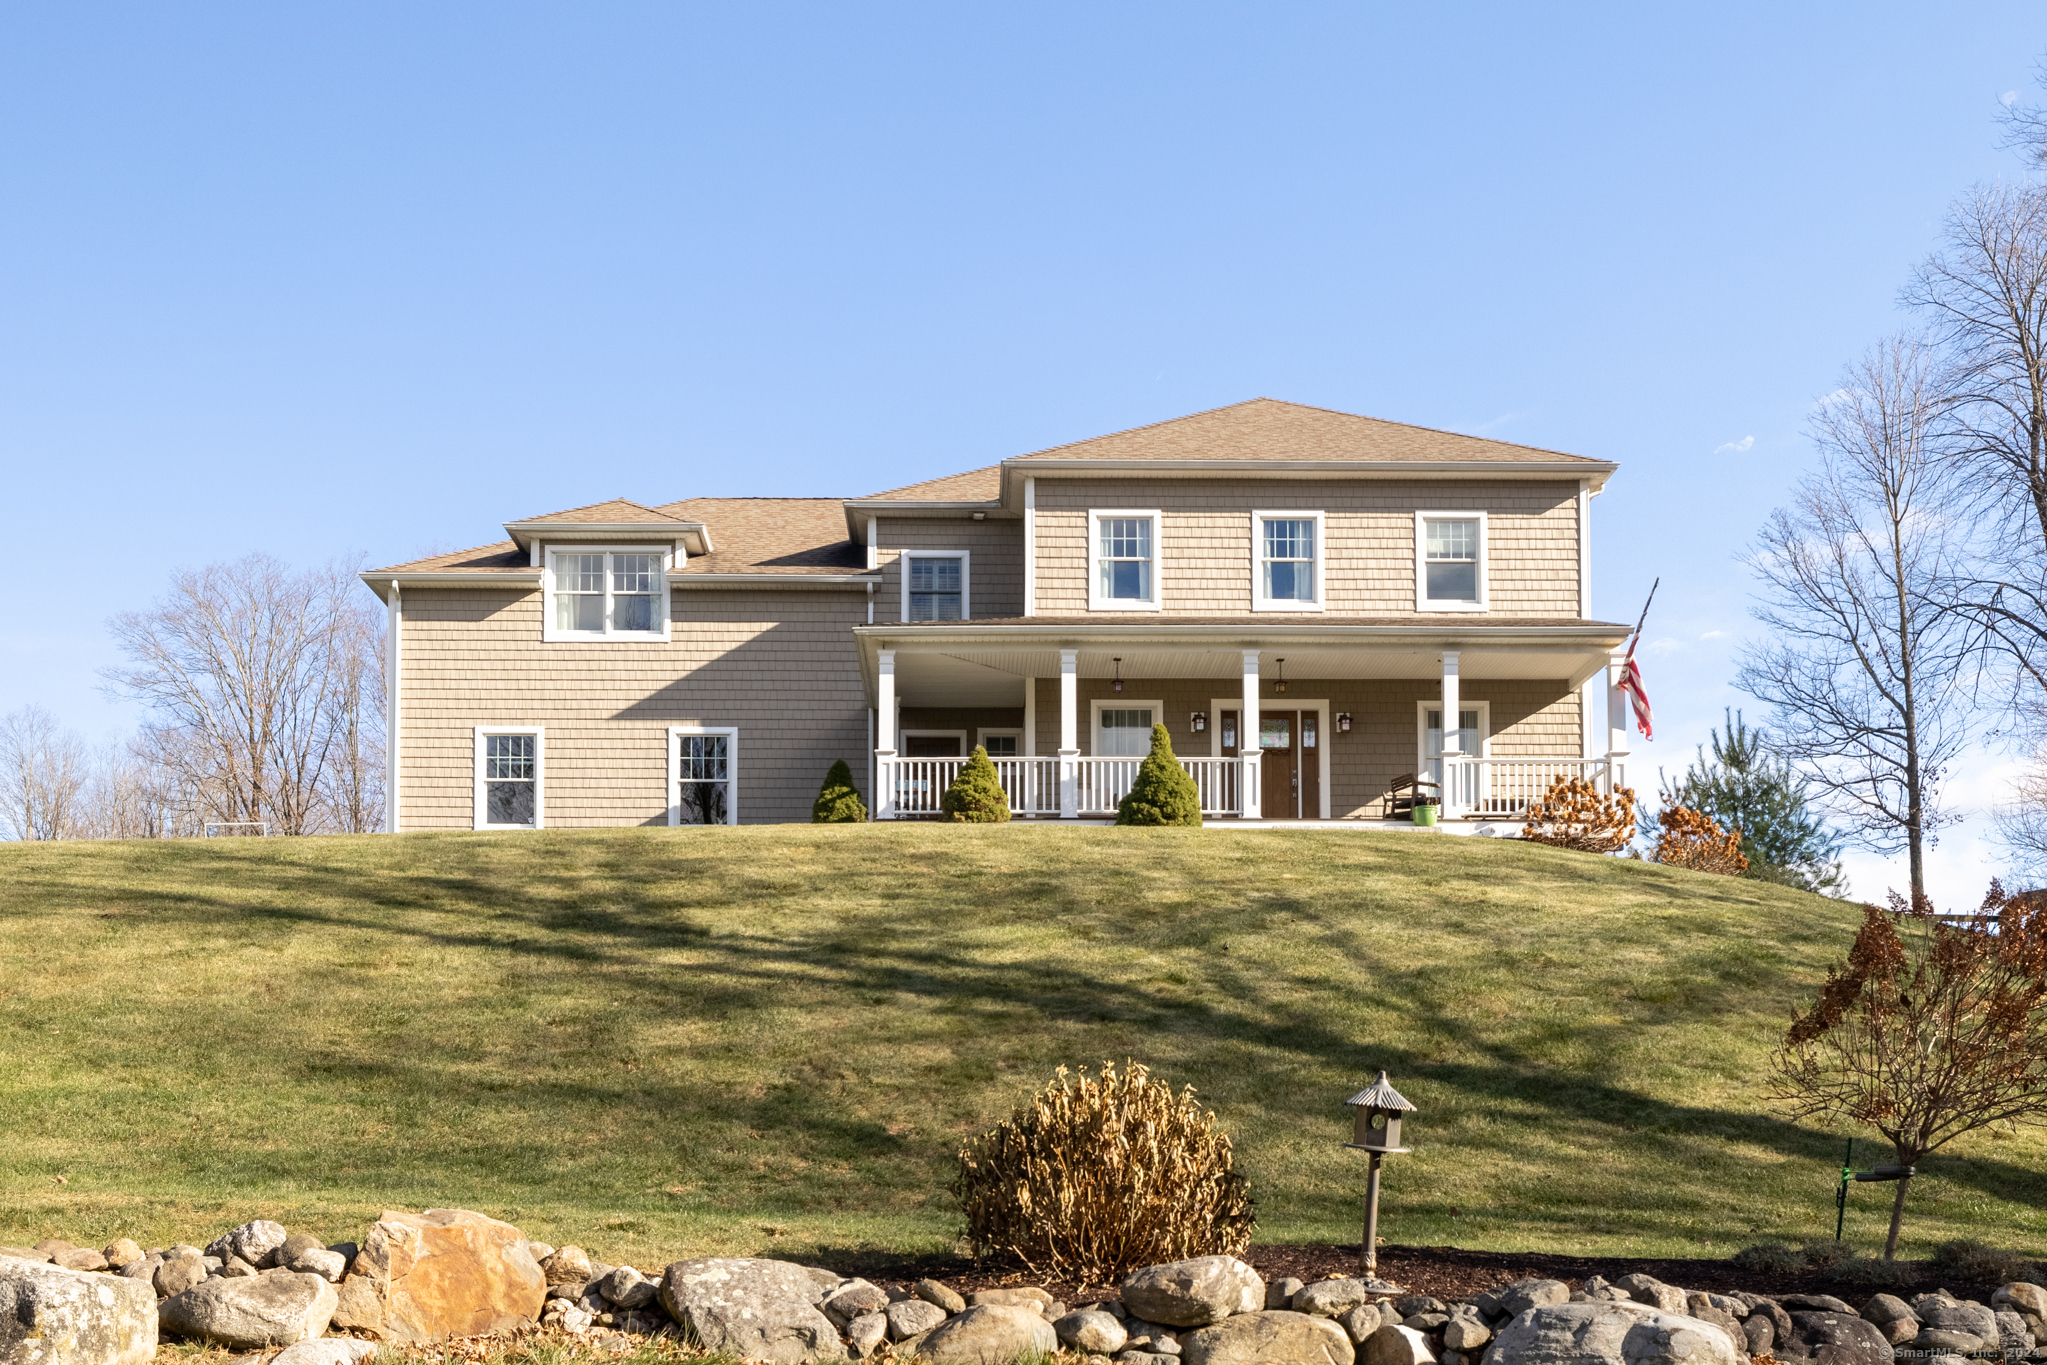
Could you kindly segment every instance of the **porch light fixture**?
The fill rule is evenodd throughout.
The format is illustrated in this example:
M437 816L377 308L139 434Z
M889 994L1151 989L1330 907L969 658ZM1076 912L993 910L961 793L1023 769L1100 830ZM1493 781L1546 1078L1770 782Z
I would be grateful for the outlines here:
M1207 720L1206 713L1198 711L1190 714L1190 728L1195 733L1201 733L1205 731Z
M1287 686L1284 676L1284 656L1276 660L1278 667L1278 678L1274 685L1275 694L1286 694Z
M1386 1071L1381 1070L1375 1082L1346 1102L1354 1112L1354 1141L1344 1144L1347 1148L1366 1151L1370 1155L1365 1202L1363 1236L1360 1252L1360 1273L1367 1278L1376 1278L1376 1249L1381 1160L1385 1154L1404 1153L1411 1150L1400 1145L1402 1117L1415 1109L1391 1084Z
M1115 656L1114 661L1116 671L1112 689L1115 693L1121 693L1123 690L1123 682L1120 676L1120 656Z
M1336 719L1339 732L1349 732L1352 726L1352 715L1346 711L1337 715Z

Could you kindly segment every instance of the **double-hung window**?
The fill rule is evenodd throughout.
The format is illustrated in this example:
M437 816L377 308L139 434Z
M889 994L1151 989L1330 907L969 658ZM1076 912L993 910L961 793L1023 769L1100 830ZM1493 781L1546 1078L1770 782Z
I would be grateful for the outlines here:
M969 619L968 551L905 551L903 557L903 619L910 621L948 621Z
M1415 535L1417 611L1483 611L1487 608L1486 514L1481 512L1417 512Z
M1090 537L1094 570L1090 576L1090 609L1100 611L1147 611L1160 609L1159 547L1162 516L1157 511L1097 510L1090 513Z
M549 549L544 583L548 598L545 634L546 640L668 639L667 551L655 549L574 548Z
M1254 589L1252 606L1259 611L1317 612L1323 610L1324 519L1322 512L1254 512L1252 516Z
M669 730L670 825L737 825L737 728L678 726Z
M474 732L474 827L478 829L542 828L544 823L544 730L540 727L477 727Z

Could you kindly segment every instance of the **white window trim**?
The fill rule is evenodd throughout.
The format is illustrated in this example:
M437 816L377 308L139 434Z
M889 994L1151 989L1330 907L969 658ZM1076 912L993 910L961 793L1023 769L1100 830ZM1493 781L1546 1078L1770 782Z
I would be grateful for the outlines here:
M969 747L967 743L968 730L962 729L921 729L915 728L904 730L899 727L897 734L899 755L906 756L907 745L902 742L912 737L925 738L950 738L957 741L961 751L958 758L964 759L969 756Z
M1460 699L1459 710L1471 709L1479 712L1480 752L1477 757L1490 758L1493 739L1489 701ZM1441 701L1425 699L1417 702L1417 772L1421 772L1429 761L1426 755L1426 712L1431 709L1442 709Z
M1414 565L1416 609L1417 613L1482 612L1489 610L1489 528L1487 512L1472 510L1428 510L1414 513ZM1478 523L1478 544L1476 562L1477 602L1440 602L1427 598L1426 567L1426 522L1431 519L1474 520Z
M531 725L489 726L477 725L473 732L473 830L537 830L545 827L545 751L544 727ZM534 821L532 825L487 824L487 785L485 776L487 737L508 736L532 736L535 740Z
M1133 612L1162 610L1163 590L1163 515L1159 509L1090 509L1087 523L1086 566L1090 612ZM1129 519L1149 518L1153 526L1151 546L1151 580L1152 596L1149 601L1100 597L1100 522L1105 519Z
M1251 538L1252 608L1255 612L1319 613L1326 609L1325 568L1327 558L1326 521L1324 511L1287 511L1254 510L1251 514ZM1263 552L1264 545L1263 524L1268 519L1309 520L1315 524L1315 551L1313 563L1315 601L1303 603L1296 599L1275 600L1266 597Z
M961 565L961 620L972 620L970 605L971 577L970 552L966 550L906 549L900 553L898 570L901 580L900 622L910 622L910 573L908 561L918 558L957 558Z
M588 643L608 641L644 642L669 640L671 611L667 569L673 558L673 546L661 544L589 544L564 543L547 545L543 566L543 641ZM652 554L661 557L662 569L658 572L655 593L658 628L652 631L606 631L602 633L558 630L555 625L555 559L560 553L579 554ZM611 569L607 560L605 575L607 626L611 609Z
M739 748L737 727L720 727L679 725L667 727L667 762L668 824L674 828L684 825L679 798L680 768L678 739L684 736L720 735L728 738L728 759L727 826L736 826L739 822Z
M1016 758L1025 757L1023 742L1024 730L1020 727L998 726L1000 727L979 727L975 733L975 744L985 749L987 739L991 736L1014 736L1018 741Z
M1155 724L1167 723L1162 701L1137 698L1125 699L1117 695L1107 698L1092 699L1090 703L1090 724L1084 752L1089 756L1100 756L1093 746L1101 731L1101 712L1106 709L1152 709ZM1145 754L1114 756L1141 760Z

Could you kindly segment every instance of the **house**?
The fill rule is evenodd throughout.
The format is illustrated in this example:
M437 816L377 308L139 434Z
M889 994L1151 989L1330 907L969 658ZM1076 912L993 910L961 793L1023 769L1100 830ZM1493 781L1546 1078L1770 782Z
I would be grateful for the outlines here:
M848 760L877 819L928 815L971 746L986 746L1021 818L1101 818L1111 814L1158 722L1165 724L1211 818L1406 822L1417 784L1440 784L1446 826L1466 830L1511 820L1559 774L1623 781L1626 734L1603 723L1624 627L1590 617L1590 506L1615 464L1261 398L855 499L698 498L653 505L621 500L505 523L505 541L364 574L389 616L389 827L394 830L802 821L831 762Z

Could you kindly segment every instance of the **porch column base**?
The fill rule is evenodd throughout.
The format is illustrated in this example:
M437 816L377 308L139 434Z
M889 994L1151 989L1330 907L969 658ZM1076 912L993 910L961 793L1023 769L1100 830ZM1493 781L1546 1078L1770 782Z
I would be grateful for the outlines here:
M1258 818L1262 816L1262 794L1259 789L1262 772L1262 751L1255 750L1248 754L1242 754L1240 758L1241 767L1239 785L1239 818Z
M877 749L875 753L876 763L875 820L886 820L899 818L896 806L897 779L894 762L898 755L895 749Z
M1077 760L1080 754L1078 749L1060 749L1059 754L1059 815L1061 819L1078 819L1078 767Z

